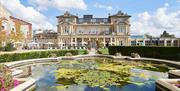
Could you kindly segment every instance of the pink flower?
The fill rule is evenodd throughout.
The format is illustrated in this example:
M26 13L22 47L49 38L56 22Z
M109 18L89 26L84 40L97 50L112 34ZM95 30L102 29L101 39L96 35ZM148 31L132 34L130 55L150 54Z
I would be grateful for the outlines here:
M13 80L13 86L15 87L19 85L21 83L17 80Z
M4 87L0 89L0 91L6 91L6 89Z

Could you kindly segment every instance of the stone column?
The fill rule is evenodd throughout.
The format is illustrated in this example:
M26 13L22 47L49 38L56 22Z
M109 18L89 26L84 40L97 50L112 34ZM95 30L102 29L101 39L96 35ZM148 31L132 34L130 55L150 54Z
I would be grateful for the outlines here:
M75 36L75 47L76 45L75 49L77 49L77 38Z
M84 38L82 36L82 46L84 46Z
M110 43L112 46L112 36L110 39Z
M138 42L136 38L135 40L136 44L135 45L136 47Z
M105 48L106 44L105 37L103 38L104 46Z
M145 39L143 39L143 46L145 46Z
M171 46L175 46L173 45L174 39L171 39Z
M115 45L117 45L117 39L118 38L114 37Z
M167 46L167 41L168 40L164 39L164 46Z

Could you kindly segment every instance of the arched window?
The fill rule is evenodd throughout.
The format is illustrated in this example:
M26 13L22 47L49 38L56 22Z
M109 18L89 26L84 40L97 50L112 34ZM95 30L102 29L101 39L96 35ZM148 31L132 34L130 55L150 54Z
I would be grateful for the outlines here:
M65 26L65 31L64 29L65 33L69 33L69 31L67 26Z

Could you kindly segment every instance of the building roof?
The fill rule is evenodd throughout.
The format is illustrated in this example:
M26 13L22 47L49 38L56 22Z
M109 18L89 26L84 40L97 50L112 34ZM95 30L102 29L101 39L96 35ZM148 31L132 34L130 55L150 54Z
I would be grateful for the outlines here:
M78 16L76 16L72 14L71 14L67 11L65 11L64 15L57 16L57 18L64 17L74 17L78 18Z
M138 39L137 38L139 39L142 38L142 39L146 37L143 35L131 35L130 38L134 39Z
M83 18L79 18L78 21L78 23L109 23L109 22L108 18L93 18L89 19Z
M16 18L12 16L9 17L15 22L19 22L24 25L32 25L32 24L26 21Z
M109 16L110 17L132 17L126 13L121 12L123 11L118 11L117 14Z

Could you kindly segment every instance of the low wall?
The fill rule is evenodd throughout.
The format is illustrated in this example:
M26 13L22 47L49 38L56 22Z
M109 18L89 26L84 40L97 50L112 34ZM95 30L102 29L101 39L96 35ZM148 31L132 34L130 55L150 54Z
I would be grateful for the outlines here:
M93 58L91 57L98 58L109 58L115 60L122 60L137 61L135 60L140 61L145 61L154 63L159 64L166 64L166 65L174 67L180 69L180 62L169 60L156 59L152 58L132 58L128 56L120 56L106 55L96 54L94 55L85 55L69 56L65 56L54 58L47 58L35 59L25 60L13 62L5 63L8 67L13 68L23 65L31 64L36 63L44 63L53 62L57 62L61 60L76 60L86 58Z

